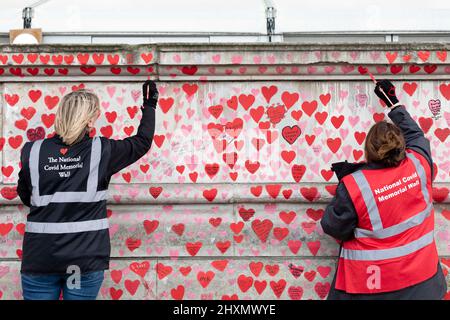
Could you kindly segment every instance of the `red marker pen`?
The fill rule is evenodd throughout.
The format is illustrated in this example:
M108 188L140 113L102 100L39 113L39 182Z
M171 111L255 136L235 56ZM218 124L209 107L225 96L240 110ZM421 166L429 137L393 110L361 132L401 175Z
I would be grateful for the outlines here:
M369 70L368 73L373 82L376 84L377 82L373 75Z
M390 99L386 94L382 88L380 87L379 89L388 100L391 104L392 105L393 105L392 101ZM368 73L370 77L375 84L377 84L377 82L373 75L369 70Z

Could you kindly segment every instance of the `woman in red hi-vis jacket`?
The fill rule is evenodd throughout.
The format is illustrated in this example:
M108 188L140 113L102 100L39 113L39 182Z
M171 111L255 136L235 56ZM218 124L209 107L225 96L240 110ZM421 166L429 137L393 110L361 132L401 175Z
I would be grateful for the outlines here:
M333 168L339 179L336 195L326 209L321 224L324 232L342 241L335 276L327 299L443 299L447 290L447 284L441 268L434 238L434 210L432 200L432 183L434 173L429 141L403 105L397 99L394 85L386 79L376 83L375 93L390 109L388 115L394 124L384 121L378 122L369 130L365 144L366 163L354 164L342 163L334 164Z

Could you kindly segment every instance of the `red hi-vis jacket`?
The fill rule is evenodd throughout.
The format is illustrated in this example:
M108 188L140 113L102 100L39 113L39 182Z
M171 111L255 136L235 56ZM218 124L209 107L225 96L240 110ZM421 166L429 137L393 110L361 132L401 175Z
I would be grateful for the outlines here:
M336 289L343 290L349 293L376 293L396 291L422 282L432 277L437 271L438 255L434 239L434 210L432 202L431 169L426 159L420 154L411 149L407 149L405 159L396 167L372 170L360 170L346 176L342 180L348 191L358 216L358 225L354 232L355 238L344 242L339 259L336 280Z

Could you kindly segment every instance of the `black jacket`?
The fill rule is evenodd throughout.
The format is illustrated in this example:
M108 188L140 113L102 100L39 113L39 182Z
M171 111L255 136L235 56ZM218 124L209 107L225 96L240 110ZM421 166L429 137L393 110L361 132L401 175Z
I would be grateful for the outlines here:
M71 191L78 192L87 191L87 179L90 175L89 163L93 157L91 153L95 141L101 141L101 153L98 162L98 175L96 190L106 194L110 182L111 176L138 160L147 153L151 146L155 127L155 109L150 107L141 108L142 116L136 135L120 140L109 139L105 137L90 138L87 134L78 142L68 148L71 159L79 159L76 163L84 164L81 170L75 171L71 178L65 181L58 179L59 170L44 169L44 165L50 165L47 161L49 155L59 158L61 150L65 150L67 146L57 134L52 137L41 141L38 170L30 171L30 152L34 142L26 142L21 151L21 169L19 173L17 192L23 203L31 208L27 219L27 223L34 224L50 223L79 222L103 220L107 221L106 196L99 201L89 202L57 202L51 201L45 205L33 205L32 196L32 172L39 172L39 195L53 195L57 192L65 193ZM83 273L94 271L109 269L110 247L109 231L106 226L105 230L78 232L59 234L25 232L23 244L23 251L21 272L35 274L65 274L69 265L78 265Z
M325 210L321 223L324 232L338 240L345 241L352 239L354 230L357 226L358 220L357 214L349 194L344 184L339 182L336 190L336 194ZM437 274L428 280L413 286L397 291L387 293L373 294L349 294L343 291L335 289L336 273L327 299L442 299L446 292L447 288L446 281L439 263ZM432 177L434 172L429 140L424 135L423 131L411 117L409 113L404 106L397 106L388 113L389 118L402 130L405 140L407 149L412 149L425 157L431 166ZM357 170L364 169L374 170L384 168L382 164L370 162L362 165L351 167L347 166L347 174Z

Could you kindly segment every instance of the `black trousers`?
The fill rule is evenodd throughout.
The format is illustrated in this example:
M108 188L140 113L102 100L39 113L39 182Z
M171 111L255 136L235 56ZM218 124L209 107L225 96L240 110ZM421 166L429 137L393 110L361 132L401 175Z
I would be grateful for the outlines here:
M327 300L442 300L447 292L447 283L440 264L438 262L438 269L435 275L429 279L418 284L399 290L385 293L367 294L351 294L344 291L335 289L336 272L328 295Z

